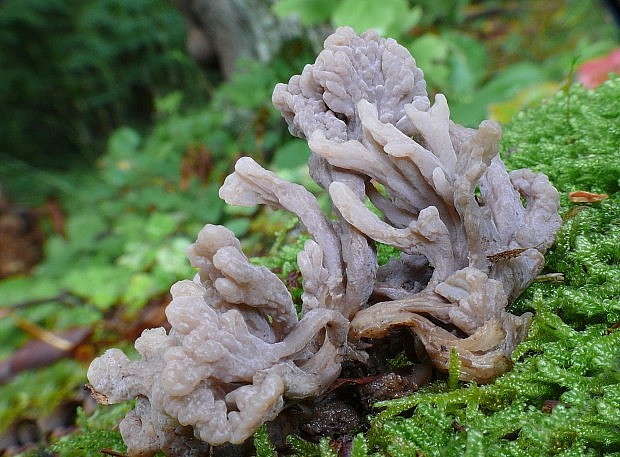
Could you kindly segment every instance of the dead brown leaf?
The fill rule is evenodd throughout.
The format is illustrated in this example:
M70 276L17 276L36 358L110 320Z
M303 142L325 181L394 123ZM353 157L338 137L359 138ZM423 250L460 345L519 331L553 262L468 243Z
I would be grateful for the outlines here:
M570 192L568 196L570 201L574 203L590 203L599 202L609 197L605 193L599 194L586 191L574 191Z

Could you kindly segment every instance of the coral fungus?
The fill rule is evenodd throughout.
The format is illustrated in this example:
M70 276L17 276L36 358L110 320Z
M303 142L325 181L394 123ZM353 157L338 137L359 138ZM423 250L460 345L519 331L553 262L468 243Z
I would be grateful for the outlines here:
M136 408L120 424L130 455L151 455L160 448L170 455L191 455L200 448L200 441L214 444L243 442L264 422L276 418L287 400L318 396L338 377L343 360L366 361L370 345L396 328L409 327L439 370L447 370L454 350L460 359L460 378L484 383L511 368L511 352L526 335L531 315L514 316L505 310L543 268L543 254L552 243L560 224L558 194L545 175L524 169L508 173L498 154L501 129L495 122L485 121L475 130L452 123L446 98L438 93L432 106L427 95L423 74L405 48L370 31L358 37L351 28L341 28L328 38L315 63L274 90L273 101L288 123L291 133L307 140L312 153L308 164L312 178L328 192L334 207L333 218L323 214L314 196L300 185L287 182L249 158L241 158L219 192L227 204L246 205L264 204L293 212L311 238L297 257L304 289L300 319L286 286L268 269L250 264L233 233L222 227L205 225L188 256L199 272L194 279L175 283L166 313L172 328L168 334L163 328L147 330L135 343L142 359L131 362L120 350L111 349L92 363L87 374L94 389L113 403L138 398ZM377 242L397 248L401 255L378 267L375 246Z

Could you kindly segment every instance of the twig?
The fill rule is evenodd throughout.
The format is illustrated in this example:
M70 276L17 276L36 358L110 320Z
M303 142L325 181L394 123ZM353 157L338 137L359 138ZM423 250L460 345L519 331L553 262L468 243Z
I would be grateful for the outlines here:
M113 450L111 449L101 449L100 453L101 452L103 454L110 455L116 457L127 457L126 454L121 453Z
M11 308L15 309L20 308L24 308L52 302L59 302L65 305L72 306L78 306L86 304L80 297L66 290L63 290L58 294L54 296L30 300L25 301L11 305L7 305L7 308Z

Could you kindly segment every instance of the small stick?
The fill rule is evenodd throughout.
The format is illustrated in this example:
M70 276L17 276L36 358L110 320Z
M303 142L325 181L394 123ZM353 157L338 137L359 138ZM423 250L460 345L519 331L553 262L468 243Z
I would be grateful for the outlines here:
M516 248L514 249L508 250L486 256L488 260L492 262L496 262L501 260L505 260L516 257L518 256L529 248Z
M562 283L565 279L563 274L561 273L549 273L547 274L539 275L535 277L534 282L538 282Z
M101 449L100 453L116 457L127 457L125 454L115 451L111 449Z

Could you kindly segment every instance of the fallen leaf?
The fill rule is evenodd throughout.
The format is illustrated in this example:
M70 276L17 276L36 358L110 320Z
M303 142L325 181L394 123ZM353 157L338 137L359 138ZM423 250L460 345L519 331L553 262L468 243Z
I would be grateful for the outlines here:
M106 395L102 393L97 391L90 383L86 384L85 383L85 387L89 392L91 396L98 404L103 405L108 405L109 401Z
M0 383L6 382L22 371L50 365L56 361L72 355L73 351L87 340L92 333L92 329L88 327L80 327L54 335L58 340L63 342L63 347L59 347L38 339L29 341L16 351L9 357L0 362Z
M609 197L607 194L600 194L584 191L575 191L570 193L569 193L568 197L571 202L576 203L588 203L599 202Z

